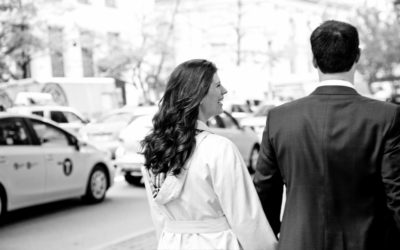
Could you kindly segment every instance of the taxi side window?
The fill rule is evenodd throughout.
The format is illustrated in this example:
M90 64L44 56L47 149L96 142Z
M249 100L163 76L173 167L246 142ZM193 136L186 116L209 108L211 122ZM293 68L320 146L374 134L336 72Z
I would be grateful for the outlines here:
M60 130L54 127L39 121L33 120L31 120L33 128L35 131L40 141L43 146L56 146L54 145L63 146L68 146L69 144L67 136Z
M78 116L71 112L66 111L65 113L64 111L64 114L69 123L84 123L83 120L78 117Z
M64 113L60 111L50 111L50 116L51 120L55 121L53 122L62 123L68 123L68 121Z
M7 119L2 119L0 123L0 145L14 146L23 145L31 145L31 139L27 130L26 127L21 119L5 118Z
M37 115L43 117L44 117L44 112L42 111L32 111L32 114Z

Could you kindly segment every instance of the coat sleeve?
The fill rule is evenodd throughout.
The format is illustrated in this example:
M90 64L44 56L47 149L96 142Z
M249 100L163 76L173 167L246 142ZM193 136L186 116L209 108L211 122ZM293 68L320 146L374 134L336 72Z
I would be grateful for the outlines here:
M268 220L270 223L276 236L280 231L280 213L282 204L283 186L283 180L278 165L276 155L270 140L269 131L269 119L267 119L267 123L263 134L260 152L257 163L254 178L254 184L261 202L263 208ZM271 111L269 116L271 116L272 111Z
M157 239L160 239L161 233L163 229L166 219L166 215L164 214L163 213L159 207L154 201L152 197L152 192L150 186L150 182L148 176L144 167L141 169L143 177L145 186L147 199L149 204L151 217L154 225L157 237Z
M276 248L277 242L276 238L264 214L258 197L245 163L236 147L232 142L226 140L222 143L219 143L217 157L213 163L212 172L212 178L214 189L228 222L239 241L243 249L260 250L271 250Z
M397 227L400 231L400 107L397 107L395 117L394 115L393 121L386 137L385 138L385 147L384 152L381 172L387 198L387 204L388 208L392 211Z

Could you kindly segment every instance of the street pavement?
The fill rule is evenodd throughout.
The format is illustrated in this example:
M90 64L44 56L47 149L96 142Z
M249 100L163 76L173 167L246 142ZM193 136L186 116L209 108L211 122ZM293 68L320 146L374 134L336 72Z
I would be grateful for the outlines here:
M157 250L157 243L156 234L154 229L149 229L144 231L133 234L127 237L121 238L98 247L91 249L94 250ZM122 181L122 176L117 176L115 181Z
M102 246L97 247L91 250L156 250L157 248L157 243L155 231L154 229L150 229L152 230L148 230L138 233L134 234L128 237L122 238L106 244Z

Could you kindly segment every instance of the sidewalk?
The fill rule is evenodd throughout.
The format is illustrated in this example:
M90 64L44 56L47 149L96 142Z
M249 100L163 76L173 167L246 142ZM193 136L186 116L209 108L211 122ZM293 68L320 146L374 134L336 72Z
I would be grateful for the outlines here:
M115 242L111 242L103 246L93 249L94 250L150 250L154 249L155 250L157 248L156 241L156 235L154 229L153 229L138 233L134 235L127 237L123 239L116 240Z

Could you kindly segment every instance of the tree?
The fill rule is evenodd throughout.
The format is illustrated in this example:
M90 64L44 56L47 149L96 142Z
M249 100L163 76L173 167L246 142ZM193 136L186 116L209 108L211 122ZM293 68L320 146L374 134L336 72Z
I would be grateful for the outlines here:
M394 11L388 12L384 12L374 7L369 7L365 6L357 10L355 21L354 21L359 31L361 45L362 49L359 67L359 71L364 77L372 93L371 85L373 82L380 81L392 81L400 78L400 74L399 70L400 64L400 24Z
M138 18L141 25L141 42L139 46L132 48L130 42L122 42L118 43L118 48L111 49L108 54L97 62L98 68L102 75L119 78L124 78L129 71L132 81L136 87L142 91L145 102L150 103L156 101L153 99L158 99L164 88L164 82L163 75L168 63L173 57L173 47L171 39L174 33L175 23L175 19L178 13L181 0L175 0L175 4L170 16L166 16L158 17L145 15Z
M9 0L7 1L3 1L0 5L0 81L7 81L11 79L18 79L30 77L30 64L33 52L36 51L42 47L42 42L34 33L32 28L33 26L32 21L36 15L36 8L34 3L30 3L22 4L20 0Z

